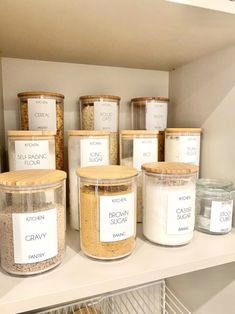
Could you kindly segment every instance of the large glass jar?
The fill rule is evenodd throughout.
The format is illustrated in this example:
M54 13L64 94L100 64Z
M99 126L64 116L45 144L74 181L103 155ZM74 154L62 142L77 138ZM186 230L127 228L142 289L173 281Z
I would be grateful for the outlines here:
M79 196L80 218L80 238L82 251L88 256L98 259L110 260L124 257L132 253L135 247L136 227L136 214L137 176L137 170L128 167L120 166L98 166L96 167L87 167L78 169L77 173L79 177L79 183L80 189Z
M55 169L56 165L55 150L55 138L56 132L52 131L12 131L8 131L8 153L9 169L10 171L32 169Z
M139 97L131 99L131 113L132 129L137 130L154 130L163 131L167 126L167 119L168 105L169 99L165 97Z
M144 171L143 189L144 194L143 215L143 232L146 238L155 243L170 246L176 246L188 243L193 237L195 214L195 198L196 188L195 183L198 171L198 166L182 163L172 163L160 162L158 163L153 163L145 164L141 167Z
M85 96L80 96L80 109L81 129L86 130L100 130L107 131L111 132L110 137L111 157L110 164L114 165L118 163L118 142L119 120L119 108L120 98L119 96L103 95L89 95Z
M22 130L40 130L55 131L56 133L55 143L56 159L56 169L64 170L64 106L63 108L64 100L64 95L58 93L44 92L23 92L18 94L18 96L20 99L20 105L21 127Z
M78 230L79 228L79 217L78 194L78 190L77 181L76 170L81 167L104 165L110 165L110 132L106 131L84 131L72 130L68 132L68 155L69 171L69 175L70 217L70 224L72 228Z
M1 267L8 273L19 275L30 275L44 272L60 264L65 254L65 224L66 220L65 191L65 185L66 173L58 170L23 170L19 171L8 172L0 174L0 247Z
M230 232L232 227L233 205L233 201L235 194L233 184L231 181L219 179L199 179L197 182L196 207L196 228L197 230L212 234L224 234Z
M158 140L158 131L142 130L124 130L120 132L120 164L124 166L134 167L138 170L139 174L138 178L137 199L137 222L142 222L143 207L142 196L142 173L141 168L142 164L149 162L158 162L158 153L159 149Z

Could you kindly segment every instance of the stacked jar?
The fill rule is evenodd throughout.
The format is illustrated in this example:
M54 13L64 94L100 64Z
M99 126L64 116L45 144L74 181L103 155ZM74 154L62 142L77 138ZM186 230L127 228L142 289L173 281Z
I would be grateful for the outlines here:
M110 137L111 157L110 164L114 165L118 164L118 141L119 119L119 109L120 97L116 96L104 95L97 95L93 96L89 95L90 96L80 96L80 112L81 126L82 130L100 130L107 131L111 132Z
M55 150L55 138L56 132L50 131L8 131L8 152L9 170L12 171L16 170L33 169L55 169L56 165Z
M157 162L159 153L158 136L158 131L154 130L125 130L120 132L120 165L126 166L133 167L137 169L139 174L138 178L137 199L137 222L142 222L143 207L142 196L142 175L141 166L145 163L153 162Z
M20 101L21 127L22 130L40 130L55 131L56 133L55 143L56 159L56 169L60 169L60 170L64 168L64 108L63 110L64 95L58 93L44 92L23 92L18 94Z
M110 165L110 132L106 131L81 131L73 130L68 132L68 153L69 173L70 205L70 224L72 228L78 230L79 228L79 214L78 195L78 191L76 171L78 168L90 166L106 165Z

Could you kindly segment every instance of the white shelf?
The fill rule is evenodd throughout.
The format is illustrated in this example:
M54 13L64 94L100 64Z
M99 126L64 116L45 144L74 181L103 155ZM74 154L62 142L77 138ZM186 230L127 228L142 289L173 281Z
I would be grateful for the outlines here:
M146 1L136 0L101 0L97 1L87 0L68 1L60 0L53 2L46 0L34 1L33 4L27 0L16 1L0 0L0 36L1 42L0 46L1 56L28 59L55 61L101 65L118 66L148 69L171 70L198 58L234 44L235 38L235 15L208 9L228 8L232 12L235 4L228 1L216 0L217 5L213 4L207 5L207 9L196 7L192 5L202 5L202 1L196 0L190 1L182 0L175 0L177 3L160 0L150 0ZM185 5L179 3L187 3L191 5ZM206 2L216 2L211 0Z
M82 253L79 248L78 232L68 232L68 244L66 257L62 264L54 270L41 275L25 278L13 277L0 272L0 313L11 314L71 301L88 297L149 282L182 274L210 267L235 261L235 229L230 234L222 236L213 236L197 232L192 242L188 245L182 247L170 248L158 246L147 242L142 236L138 237L137 246L133 254L126 258L118 261L110 262L95 261L87 258Z

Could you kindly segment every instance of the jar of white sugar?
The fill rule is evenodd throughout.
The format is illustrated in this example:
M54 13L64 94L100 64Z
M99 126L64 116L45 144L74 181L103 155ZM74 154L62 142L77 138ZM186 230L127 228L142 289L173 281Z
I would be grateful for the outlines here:
M79 228L79 216L78 195L78 191L76 171L78 168L92 166L110 165L110 132L106 131L88 131L72 130L68 132L68 154L69 174L70 208L70 224L72 228L78 230Z
M16 131L10 130L12 131L8 131L8 153L9 169L10 171L32 169L56 169L55 141L56 131Z
M42 169L38 170L23 170L8 172L0 174L0 253L1 267L7 272L11 274L22 275L28 275L41 273L53 268L61 263L65 253L65 227L66 223L65 186L66 173L58 170Z
M182 163L175 163L160 162L156 163L143 164L142 169L144 170L143 187L144 191L143 192L144 199L143 208L143 232L146 238L155 243L170 246L177 246L189 243L193 236L195 216L195 196L196 188L195 183L198 172L198 166Z
M167 128L165 131L165 162L181 162L194 164L199 166L200 160L200 152L201 128Z
M142 199L142 174L141 167L144 163L153 162L157 162L159 153L159 144L158 131L154 130L124 130L120 132L120 164L124 166L134 167L138 170L139 174L138 178L137 208L137 222L142 222L142 208L143 204Z

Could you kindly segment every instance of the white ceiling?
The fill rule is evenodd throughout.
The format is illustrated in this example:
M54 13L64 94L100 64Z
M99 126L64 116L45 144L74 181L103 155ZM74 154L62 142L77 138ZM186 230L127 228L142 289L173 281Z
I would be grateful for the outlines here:
M46 0L18 0L14 1L0 0L0 50L2 56L11 57L91 64L140 68L170 70L195 59L235 43L235 15L159 0Z

